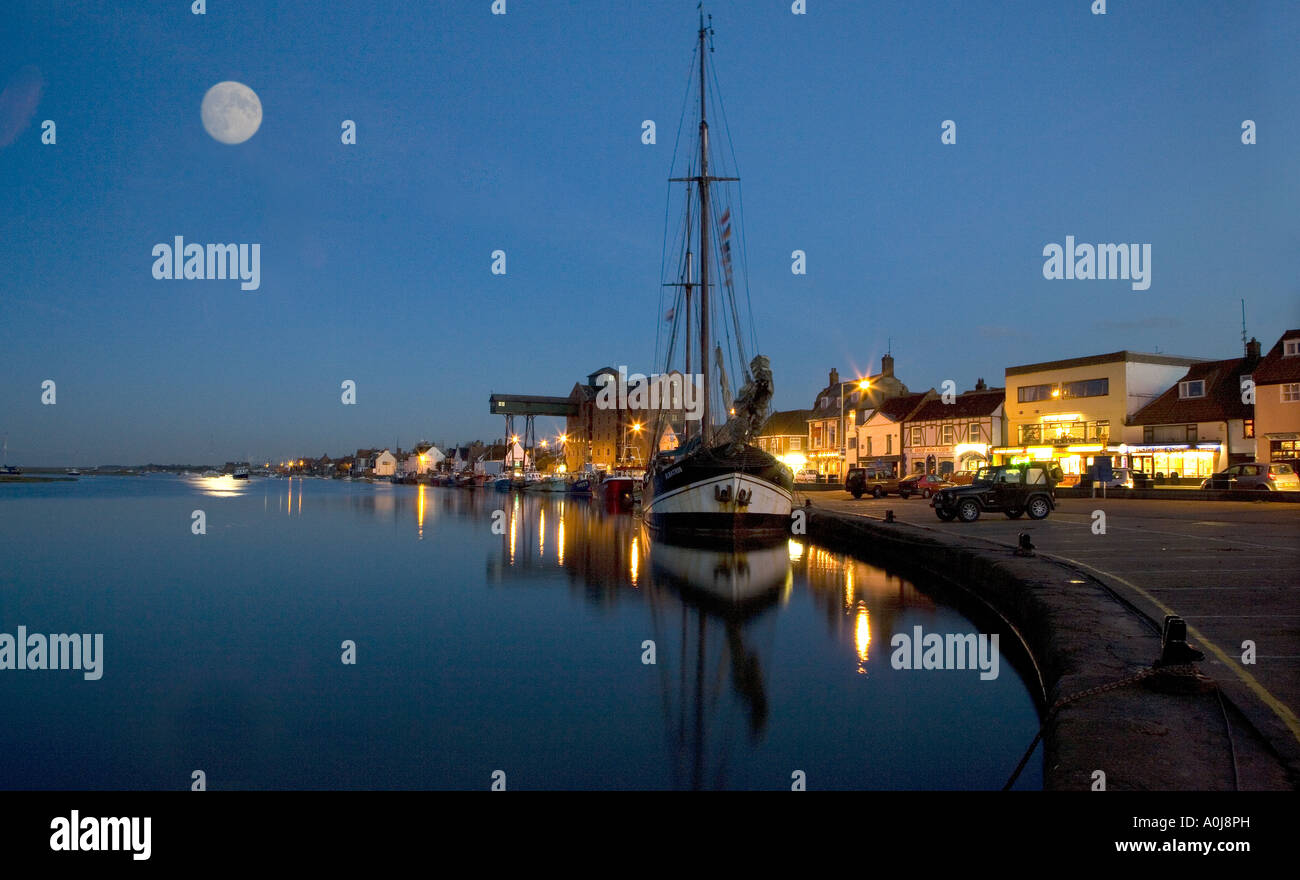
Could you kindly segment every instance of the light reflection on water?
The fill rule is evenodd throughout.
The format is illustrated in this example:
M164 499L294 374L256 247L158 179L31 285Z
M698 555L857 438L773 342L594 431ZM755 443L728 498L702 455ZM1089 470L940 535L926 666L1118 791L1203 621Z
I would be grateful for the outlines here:
M0 672L0 712L18 702L42 719L43 738L0 732L0 755L27 754L28 765L0 758L0 788L173 788L174 765L198 754L227 788L483 788L491 768L505 767L515 788L788 788L793 770L805 770L811 788L999 788L1038 727L1032 699L1008 656L997 681L981 683L976 672L904 672L890 667L890 636L921 624L929 633L981 630L945 600L881 569L802 541L724 552L657 541L634 515L609 513L593 500L571 496L313 480L166 478L102 478L27 488L0 498L0 525L31 552L4 586L0 633L22 622L45 631L104 631L107 673L97 688L64 675ZM103 733L81 765L61 764L82 723ZM358 640L357 667L340 666L337 648L343 638ZM188 534L189 511L206 504L208 535ZM1041 764L1035 761L1017 787L1041 786ZM81 517L64 516L67 498L80 505ZM78 546L76 558L54 548Z

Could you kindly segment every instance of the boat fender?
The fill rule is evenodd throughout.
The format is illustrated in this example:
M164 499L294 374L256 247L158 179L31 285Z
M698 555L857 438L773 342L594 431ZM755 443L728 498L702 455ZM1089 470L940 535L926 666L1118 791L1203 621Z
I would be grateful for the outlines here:
M727 486L715 485L715 499L724 503L731 501L731 487Z
M740 489L737 493L737 503L743 506L748 504L751 498L752 493L751 490L745 489Z

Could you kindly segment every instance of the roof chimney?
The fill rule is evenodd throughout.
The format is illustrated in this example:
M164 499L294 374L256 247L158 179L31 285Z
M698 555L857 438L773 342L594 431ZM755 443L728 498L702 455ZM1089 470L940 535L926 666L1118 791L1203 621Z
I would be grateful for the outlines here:
M1258 360L1261 356L1261 346L1257 338L1252 337L1246 345L1246 358L1253 360Z
M982 377L977 380L974 391L983 391L987 390L987 386L984 379Z
M882 367L881 372L883 376L890 377L894 376L894 360L891 354L882 355Z
M828 385L832 387L839 385L839 375L836 368L830 369Z

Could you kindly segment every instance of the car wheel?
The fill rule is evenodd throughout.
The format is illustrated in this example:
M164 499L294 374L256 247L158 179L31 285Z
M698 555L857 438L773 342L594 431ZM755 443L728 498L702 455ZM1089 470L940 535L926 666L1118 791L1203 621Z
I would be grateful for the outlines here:
M964 522L974 522L980 517L980 508L977 502L970 500L965 500L959 503L957 510L957 516Z
M1011 519L1018 519L1026 512L1020 508L1010 508L1005 511L1006 516Z
M936 508L936 514L939 519L946 522L951 521L955 518L955 514L952 510L945 508Z
M1271 491L1270 487L1266 484L1262 483L1255 487L1260 490L1267 491Z
M1027 511L1030 518L1037 520L1046 518L1050 512L1051 508L1048 501L1045 497L1039 496L1030 500L1027 506Z
M906 492L899 491L899 497L904 500L908 499L910 497L910 493Z
M885 494L880 487L875 487L872 492L873 497L878 499L882 498Z
M852 492L853 499L861 499L863 492L859 490L856 490Z

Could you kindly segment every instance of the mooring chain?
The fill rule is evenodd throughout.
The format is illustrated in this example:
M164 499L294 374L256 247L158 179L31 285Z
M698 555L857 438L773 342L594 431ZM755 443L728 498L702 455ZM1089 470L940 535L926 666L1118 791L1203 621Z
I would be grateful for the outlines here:
M1154 666L1146 668L1127 678L1114 682L1089 688L1060 699L1049 708L1047 715L1049 717L1063 706L1078 699L1120 688L1140 681L1160 672L1166 672L1177 675L1194 675L1196 671L1193 664L1171 664L1158 667Z
M1045 714L1041 725L1035 737L1011 776L1003 787L1004 791L1009 790L1019 776L1042 737L1045 727L1059 709L1072 702L1086 697L1118 689L1138 682L1162 672L1178 675L1196 675L1195 664L1188 663L1148 667L1129 677L1116 681L1082 690L1056 701Z

